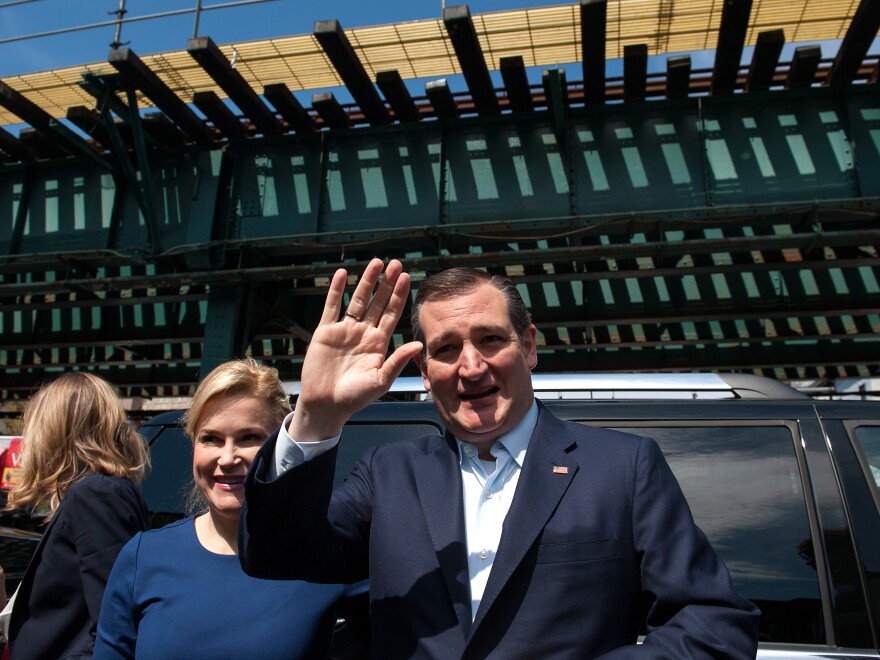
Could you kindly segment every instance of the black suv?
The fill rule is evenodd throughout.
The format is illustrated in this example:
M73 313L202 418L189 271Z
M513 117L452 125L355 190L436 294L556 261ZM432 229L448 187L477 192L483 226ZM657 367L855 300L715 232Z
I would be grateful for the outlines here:
M815 400L775 381L744 375L634 375L535 376L536 394L552 412L563 419L651 436L658 442L679 481L697 521L728 566L739 594L754 601L762 609L759 658L808 658L831 657L880 658L880 402ZM433 404L414 382L402 380L397 389L418 400L376 402L353 417L342 432L337 469L337 482L343 480L366 446L444 431ZM179 425L180 413L165 413L147 422L140 430L151 446L153 470L142 489L158 526L179 517L191 472L191 446Z

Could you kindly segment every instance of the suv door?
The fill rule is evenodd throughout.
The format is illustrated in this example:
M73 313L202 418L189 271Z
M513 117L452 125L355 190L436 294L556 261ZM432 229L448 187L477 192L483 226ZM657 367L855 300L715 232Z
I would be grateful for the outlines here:
M861 657L879 657L865 586L876 552L869 560L856 551L853 526L837 479L838 471L812 403L621 401L547 404L557 415L577 422L618 429L655 438L662 449L687 498L695 519L729 568L736 590L762 608L759 657L770 657L771 651L796 648L807 655L846 648L859 649Z

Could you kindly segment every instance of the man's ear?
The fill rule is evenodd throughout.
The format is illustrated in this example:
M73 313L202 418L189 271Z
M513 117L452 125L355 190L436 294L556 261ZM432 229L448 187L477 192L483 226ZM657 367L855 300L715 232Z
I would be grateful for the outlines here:
M413 357L413 361L415 362L419 369L421 375L423 379L423 383L425 387L427 392L431 392L431 386L427 376L426 365L423 359L423 354L419 353Z
M534 369L537 365L537 345L536 340L537 330L535 325L531 324L525 331L523 341L523 348L526 355L527 361L530 369Z

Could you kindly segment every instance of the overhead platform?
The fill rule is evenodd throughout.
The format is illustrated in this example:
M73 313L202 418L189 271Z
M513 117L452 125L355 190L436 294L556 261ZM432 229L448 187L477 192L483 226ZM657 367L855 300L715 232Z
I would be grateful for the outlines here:
M574 4L480 15L452 6L437 20L347 30L333 20L317 22L314 34L226 47L200 36L180 52L140 56L128 49L113 50L107 62L0 81L0 125L27 124L0 134L0 397L25 397L43 380L66 369L92 369L136 397L187 396L210 367L248 353L277 367L285 379L295 381L331 275L341 265L356 274L371 257L403 259L417 286L428 273L453 265L471 265L507 275L519 285L539 330L539 372L739 371L792 380L880 376L880 101L877 54L869 52L880 22L880 0L795 4L742 1L679 3L585 0ZM718 48L713 66L700 70L685 52ZM839 53L824 60L815 41L841 38ZM665 67L649 69L649 57L669 53ZM606 76L608 60L621 59L620 76ZM799 42L790 61L781 61L784 43ZM409 340L409 325L402 322L394 344ZM353 103L336 98L344 85Z

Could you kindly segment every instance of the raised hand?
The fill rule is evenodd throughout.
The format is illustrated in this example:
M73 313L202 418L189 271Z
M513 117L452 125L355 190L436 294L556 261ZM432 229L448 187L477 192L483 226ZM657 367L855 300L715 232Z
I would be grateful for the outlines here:
M386 393L407 362L421 350L421 342L410 342L398 348L386 359L392 334L404 310L410 287L410 278L398 260L390 261L382 278L383 262L374 258L366 267L343 314L342 301L348 273L343 269L337 270L332 279L320 322L313 335L303 363L300 393L288 431L296 441L308 442L325 439L338 434L350 416Z

